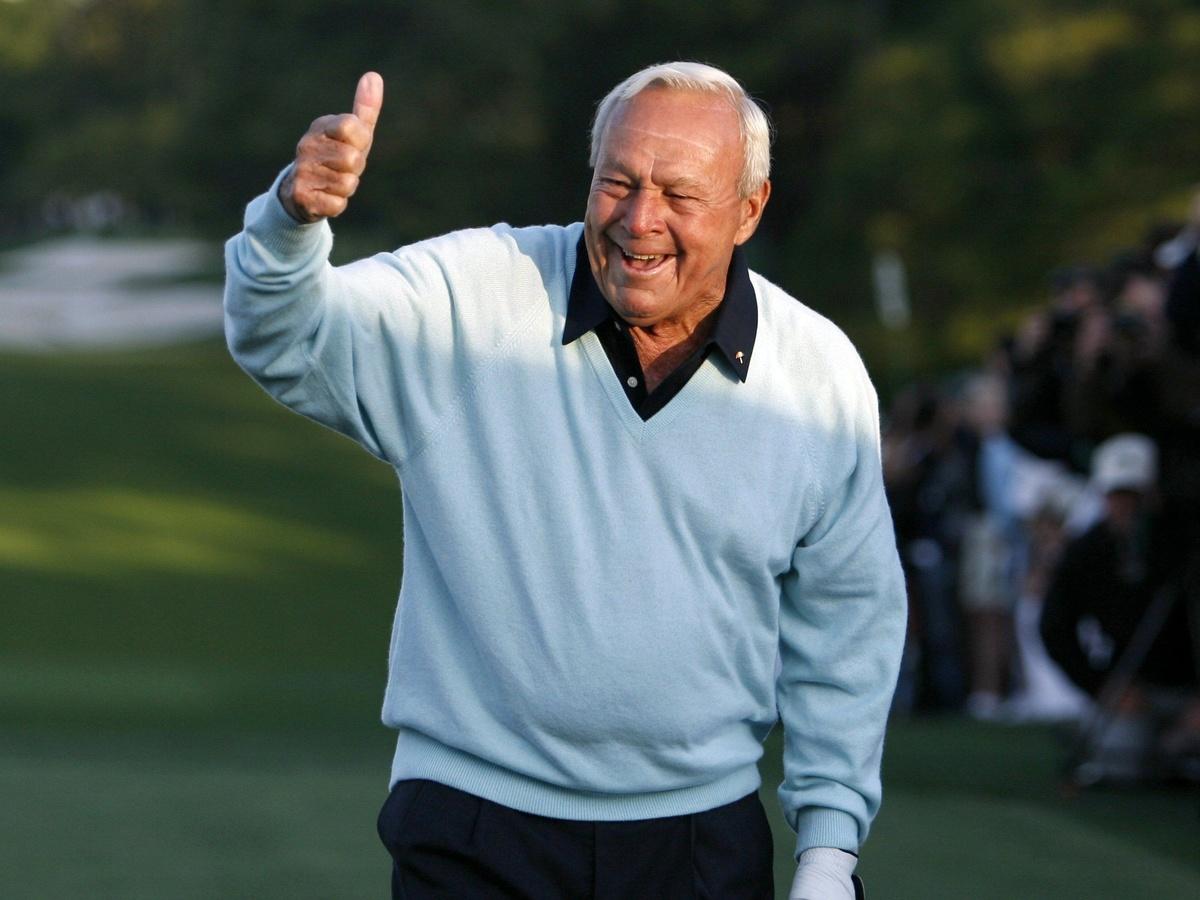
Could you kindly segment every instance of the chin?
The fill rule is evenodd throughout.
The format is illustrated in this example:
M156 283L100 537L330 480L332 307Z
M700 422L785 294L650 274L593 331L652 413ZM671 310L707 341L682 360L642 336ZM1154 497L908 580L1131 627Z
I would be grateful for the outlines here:
M659 304L647 304L643 302L628 301L618 295L617 301L611 304L613 308L621 318L632 324L643 326L652 324L664 316L662 308Z
M614 279L601 283L602 292L612 307L622 315L652 316L659 314L667 308L660 291L648 289L641 285L633 285L622 279Z

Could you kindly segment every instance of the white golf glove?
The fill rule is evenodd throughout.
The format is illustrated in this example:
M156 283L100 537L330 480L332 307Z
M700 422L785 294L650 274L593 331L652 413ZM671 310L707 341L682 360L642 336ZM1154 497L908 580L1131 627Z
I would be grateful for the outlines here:
M855 855L838 849L828 848L810 848L801 853L797 870L788 896L790 900L855 900L855 890L851 877L858 860Z

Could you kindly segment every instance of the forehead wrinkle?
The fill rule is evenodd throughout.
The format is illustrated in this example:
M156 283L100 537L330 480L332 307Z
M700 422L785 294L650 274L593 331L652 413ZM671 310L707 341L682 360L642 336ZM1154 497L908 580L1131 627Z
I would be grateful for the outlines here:
M632 133L662 140L677 141L708 152L715 155L717 148L713 146L720 141L693 139L677 133L666 133L644 127L639 127L618 122L613 124L609 130L615 130L619 129Z
M605 127L596 161L596 172L602 169L617 170L647 185L670 186L690 185L704 193L721 192L729 169L735 190L744 164L741 133L736 123L736 112L718 99L690 93L678 94L681 105L670 103L664 108L661 102L673 95L652 89L620 105Z

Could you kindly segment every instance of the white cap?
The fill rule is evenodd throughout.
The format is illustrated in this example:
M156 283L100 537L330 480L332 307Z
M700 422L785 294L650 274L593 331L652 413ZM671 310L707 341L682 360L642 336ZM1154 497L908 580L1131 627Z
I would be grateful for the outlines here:
M1157 447L1151 439L1143 435L1130 433L1115 436L1105 441L1095 449L1092 459L1092 482L1104 493L1120 490L1149 491L1157 479Z

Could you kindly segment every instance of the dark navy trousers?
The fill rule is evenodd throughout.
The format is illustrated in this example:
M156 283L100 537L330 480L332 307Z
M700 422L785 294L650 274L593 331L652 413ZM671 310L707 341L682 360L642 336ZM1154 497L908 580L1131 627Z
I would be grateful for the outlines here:
M378 831L393 860L392 895L397 900L447 900L451 898L525 900L759 900L773 898L773 845L768 823L757 793L704 813L644 820L597 822L554 819L521 812L431 781L406 779L395 784L379 814Z

